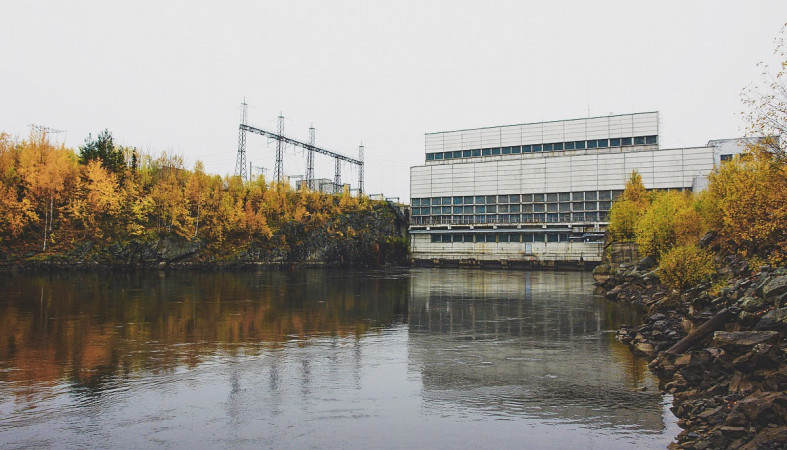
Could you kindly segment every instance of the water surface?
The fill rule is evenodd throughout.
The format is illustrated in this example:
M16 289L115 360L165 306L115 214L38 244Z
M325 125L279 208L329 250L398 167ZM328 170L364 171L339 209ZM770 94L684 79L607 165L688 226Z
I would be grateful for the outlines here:
M620 324L636 322L637 311L592 296L592 279L588 273L416 269L363 272L313 270L290 272L155 272L92 274L0 275L0 443L4 447L63 447L442 448L664 448L679 431L643 361L633 359L627 348L613 341L613 332Z

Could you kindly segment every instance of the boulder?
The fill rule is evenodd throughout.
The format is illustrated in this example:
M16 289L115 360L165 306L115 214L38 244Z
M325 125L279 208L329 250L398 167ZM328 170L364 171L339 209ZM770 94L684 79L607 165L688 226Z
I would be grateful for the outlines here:
M638 342L634 347L634 352L641 356L651 357L655 356L656 352L655 348L652 344L645 342Z
M787 332L787 308L778 308L770 311L762 317L756 325L754 329L758 331L765 330L770 330Z
M765 305L765 301L760 298L747 296L737 300L742 310L751 313L761 310Z
M713 345L721 348L728 352L740 354L748 351L758 344L769 344L778 341L780 334L775 331L743 331L733 332L715 331L713 338Z
M780 276L772 279L766 284L762 287L762 292L763 296L767 299L775 299L787 291L787 275L783 276Z
M645 271L653 268L657 265L657 261L655 257L649 255L643 258L637 263L636 268L641 271Z

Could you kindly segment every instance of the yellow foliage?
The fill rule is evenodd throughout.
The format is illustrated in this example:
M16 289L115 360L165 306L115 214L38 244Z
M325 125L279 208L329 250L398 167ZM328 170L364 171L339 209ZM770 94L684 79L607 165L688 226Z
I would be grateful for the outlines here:
M662 257L659 266L659 276L662 283L674 289L682 290L696 285L705 281L708 281L715 272L715 267L712 255L693 244L687 245L679 245L666 252Z
M613 241L630 241L635 239L637 223L649 204L649 199L641 178L637 171L633 171L625 186L624 191L619 199L613 203L609 216L609 224L607 230Z

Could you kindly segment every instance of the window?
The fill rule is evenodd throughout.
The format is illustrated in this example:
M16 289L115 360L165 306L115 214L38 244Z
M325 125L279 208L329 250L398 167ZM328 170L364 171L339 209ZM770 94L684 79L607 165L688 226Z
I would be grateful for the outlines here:
M548 233L547 236L547 242L553 243L558 242L559 242L559 235L555 233Z
M442 197L442 205L450 205L451 203L451 197Z
M609 146L609 142L608 139L598 139L597 142L598 147L601 148L606 148Z
M523 194L522 193L521 198L522 203L528 203L533 201L533 195L531 194Z
M431 242L434 243L440 243L441 241L441 236L437 234L432 234L431 237Z
M635 137L634 140L634 144L637 145L644 145L645 143L645 137L643 136L639 137Z
M575 202L573 203L572 204L572 210L575 211L584 211L584 203L582 202Z
M558 200L558 194L556 193L550 193L546 194L546 201L549 202L557 202Z
M534 221L533 216L532 214L522 214L522 221L525 223L531 223Z
M482 152L481 151L480 149L473 149L475 150L471 150L471 153L472 157L480 157Z
M442 160L444 155L442 154L444 153L439 152L434 154L435 156L435 160Z
M499 148L492 148L491 150L491 154L494 155L500 155L501 153L501 149Z
M543 204L534 204L533 207L534 212L541 213L545 212L545 205Z
M508 205L501 205L497 207L498 209L497 213L507 213L509 212L509 208Z
M451 207L449 206L444 206L441 208L443 216L444 215L450 215L451 213Z
M461 196L457 196L459 197L453 197L453 205L461 205L463 202L463 197Z
M497 203L508 203L508 195L500 195L498 196L497 197Z
M426 160L429 161L433 161L435 158L435 154L433 153L427 153L426 156Z
M533 201L536 202L544 202L544 194L534 194L533 197Z
M607 211L610 210L611 206L611 202L607 201L603 201L599 202L599 210Z
M589 149L593 149L597 147L597 141L595 140L588 140L587 143L587 148Z
M549 143L551 144L543 144L543 151L545 152L549 152L553 151L553 144Z
M564 145L565 150L574 150L575 146L575 143L573 142L565 142Z
M732 160L733 156L732 154L723 154L721 155L720 156L720 161L728 161Z
M602 191L599 191L599 200L611 200L611 192L606 190Z
M495 234L489 233L487 234L486 235L486 242L488 243L492 243L496 242L497 238L497 237Z
M453 155L453 153L451 152L445 152L444 155L444 159L452 159Z
M592 211L597 209L597 202L585 202L584 207L586 211Z
M610 139L610 146L613 147L620 147L621 145L621 139L619 138L614 138Z
M463 158L467 158L471 157L471 150L463 150L462 152L462 156Z
M572 195L572 200L575 201L580 201L584 200L584 192L573 192Z
M512 203L519 203L520 201L520 195L516 194L509 196L509 202Z
M555 143L554 146L554 150L557 151L562 151L563 149L563 143Z
M507 155L507 154L511 154L511 147L503 147L502 150L502 154Z
M411 205L414 206L420 206L420 199L414 198L415 199L411 199Z
M482 149L482 156L490 156L491 154L491 150L493 150L488 148L486 149Z
M475 237L475 241L476 243L480 243L485 242L485 235L481 234L476 234Z
M575 149L584 149L585 147L585 141L577 141L574 143Z
M533 214L533 222L538 223L544 223L545 221L545 214L541 213L539 214Z
M621 138L621 146L631 146L632 144L632 139L631 137L627 137L625 138Z
M486 204L495 204L496 196L492 195L493 196L486 196Z
M521 217L520 214L510 214L509 217L509 223L518 223L521 221ZM515 207L512 204L511 208ZM518 205L515 206L518 208Z
M486 211L486 207L484 206L476 206L475 209L475 213L485 213Z
M558 210L558 204L556 203L549 203L545 206L547 206L547 212L557 212Z
M532 152L532 148L531 145L525 145L523 146L522 147L522 153L530 153Z
M442 243L451 243L452 241L452 235L450 234L443 234L442 237Z
M463 202L466 205L472 205L473 203L473 197L471 196L465 196Z
M520 205L518 204L513 204L509 206L509 212L514 213L519 213L520 211Z
M646 136L645 139L645 143L650 145L653 144L657 144L657 136Z
M422 199L421 200L421 206L430 206L430 198L424 198Z
M476 196L475 199L475 204L485 204L485 196Z
M621 190L613 190L611 194L612 194L612 200L616 200L619 198L623 191Z
M472 206L464 206L463 209L463 213L466 214L472 214L473 212L474 207Z
M496 237L498 237L498 242L505 243L509 242L509 235L507 234L500 234Z
M564 193L559 193L559 200L562 202L570 201L571 199L571 194L567 192L562 192Z
M434 215L440 215L441 211L441 207L437 206L439 207L432 207L431 210L431 214Z
M509 242L520 242L520 234L518 233L513 233L509 235Z
M558 222L558 214L554 213L550 213L546 214L546 221L549 223L554 223Z
M521 234L521 242L533 242L533 235L529 233L525 233Z
M542 145L540 144L536 144L532 145L532 151L535 152L541 152L542 150Z
M585 221L588 222L593 222L597 220L597 213L593 212L587 212L589 213L585 213Z
M513 146L515 147L511 147L511 153L514 154L520 154L521 152L521 147L519 146Z
M497 212L497 206L495 205L486 205L486 213L488 214Z
M571 208L571 204L569 203L560 203L559 206L559 211L562 212L570 212Z
M585 194L585 200L596 200L597 198L597 191L586 191Z
M543 234L534 234L533 237L534 238L533 241L536 242L544 242L545 240L545 235Z
M524 204L522 207L522 212L528 213L532 213L533 211L533 205L531 204Z
M459 206L454 206L453 209L453 214L455 215L459 215L463 214L463 207Z
M570 214L568 213L560 213L559 216L559 221L562 222L569 222L570 220Z
M582 222L585 220L585 216L584 213L576 213L576 212L572 214L573 218L573 221L578 222Z

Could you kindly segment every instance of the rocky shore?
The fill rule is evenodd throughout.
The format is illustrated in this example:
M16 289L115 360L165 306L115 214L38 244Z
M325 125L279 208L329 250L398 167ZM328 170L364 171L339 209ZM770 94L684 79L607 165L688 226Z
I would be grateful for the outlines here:
M787 307L787 268L753 267L739 258L730 255L712 282L680 293L670 291L659 283L655 261L647 257L636 264L602 265L594 270L594 275L605 296L610 300L639 304L648 311L642 324L620 327L615 338L629 346L638 355L650 360L649 368L660 377L662 390L673 395L672 410L683 430L669 448L704 449L731 448L756 449L787 449Z

